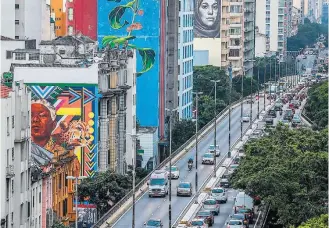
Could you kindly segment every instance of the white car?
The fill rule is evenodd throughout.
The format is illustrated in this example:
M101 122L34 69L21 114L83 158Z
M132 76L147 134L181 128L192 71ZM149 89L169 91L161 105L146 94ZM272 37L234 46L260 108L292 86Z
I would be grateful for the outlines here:
M246 113L242 116L242 122L249 122L250 120L250 114Z
M180 172L177 166L171 166L171 178L174 179L179 179L180 173ZM166 169L168 172L169 175L169 167L166 167Z
M203 203L203 207L201 207L205 210L211 211L215 216L218 215L219 215L220 211L220 207L216 200L217 199L211 198L206 199Z
M213 197L217 202L222 203L226 203L228 199L226 191L224 188L216 187L211 190L211 197Z
M190 224L192 225L188 227L195 228L208 228L208 226L205 221L204 219L193 219Z
M202 164L212 164L213 166L214 162L215 157L213 153L205 153L202 158Z
M216 145L216 148L213 144L209 146L208 151L210 153L214 153L216 150L216 157L219 157L220 155L220 150L219 145Z
M242 220L230 220L230 221L225 224L227 224L227 228L244 228L244 225Z

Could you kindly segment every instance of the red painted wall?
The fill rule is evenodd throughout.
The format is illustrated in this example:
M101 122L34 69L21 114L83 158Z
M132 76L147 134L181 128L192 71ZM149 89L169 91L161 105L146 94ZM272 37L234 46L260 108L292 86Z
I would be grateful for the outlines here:
M94 40L98 39L97 38L97 0L73 0L72 2L68 1L66 1L66 21L67 19L66 25L67 35L69 26L73 26L73 35L81 33L81 34L89 37ZM69 8L73 8L73 20L69 20Z

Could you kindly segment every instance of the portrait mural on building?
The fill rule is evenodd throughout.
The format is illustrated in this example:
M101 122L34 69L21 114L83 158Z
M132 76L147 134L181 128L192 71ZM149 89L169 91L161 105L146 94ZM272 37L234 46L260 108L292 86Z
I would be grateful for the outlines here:
M194 37L199 38L220 38L221 13L221 0L195 0L194 7L194 18L195 16L194 25Z
M97 87L93 86L73 86L45 86L31 85L30 88L32 91L31 116L31 137L34 144L50 152L55 156L63 155L72 150L77 157L74 168L79 170L80 175L93 176L97 168L97 115L98 101L96 95L97 91Z

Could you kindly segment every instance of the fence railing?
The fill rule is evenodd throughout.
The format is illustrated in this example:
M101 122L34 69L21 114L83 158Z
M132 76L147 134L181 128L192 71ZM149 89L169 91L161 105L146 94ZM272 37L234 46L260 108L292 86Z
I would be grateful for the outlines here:
M98 228L110 218L118 209L132 197L132 189L129 193L118 202L107 212L93 225L93 228ZM190 149L191 148L195 146L195 139L196 135L194 135L176 150L172 153L172 158L175 158L178 154L183 153L182 155L186 154ZM214 118L198 131L198 139L201 139L207 135L211 132L212 128L208 128L214 123ZM154 171L153 171L149 174L137 184L135 188L138 189L145 185ZM221 111L216 117L216 123L221 116L222 118L218 121L220 121L226 116L225 112L229 111L229 107L227 107ZM155 168L154 170L161 169L168 163L170 158L168 157ZM249 99L246 97L231 103L231 108L237 104L241 102L245 102L243 101ZM187 148L189 144L193 144L188 149Z

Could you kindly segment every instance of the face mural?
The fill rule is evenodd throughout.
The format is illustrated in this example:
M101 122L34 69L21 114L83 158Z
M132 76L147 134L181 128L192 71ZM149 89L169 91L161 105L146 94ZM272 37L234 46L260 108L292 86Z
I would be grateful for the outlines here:
M97 87L93 86L86 87L50 86L30 86L32 93L31 116L31 137L34 144L56 155L60 155L68 151L73 151L78 159L81 172L81 175L93 176L97 167L97 120L97 113L98 103L96 95L97 91Z
M196 0L195 8L194 11L195 15L194 36L197 38L220 38L220 34L221 12L221 0Z

